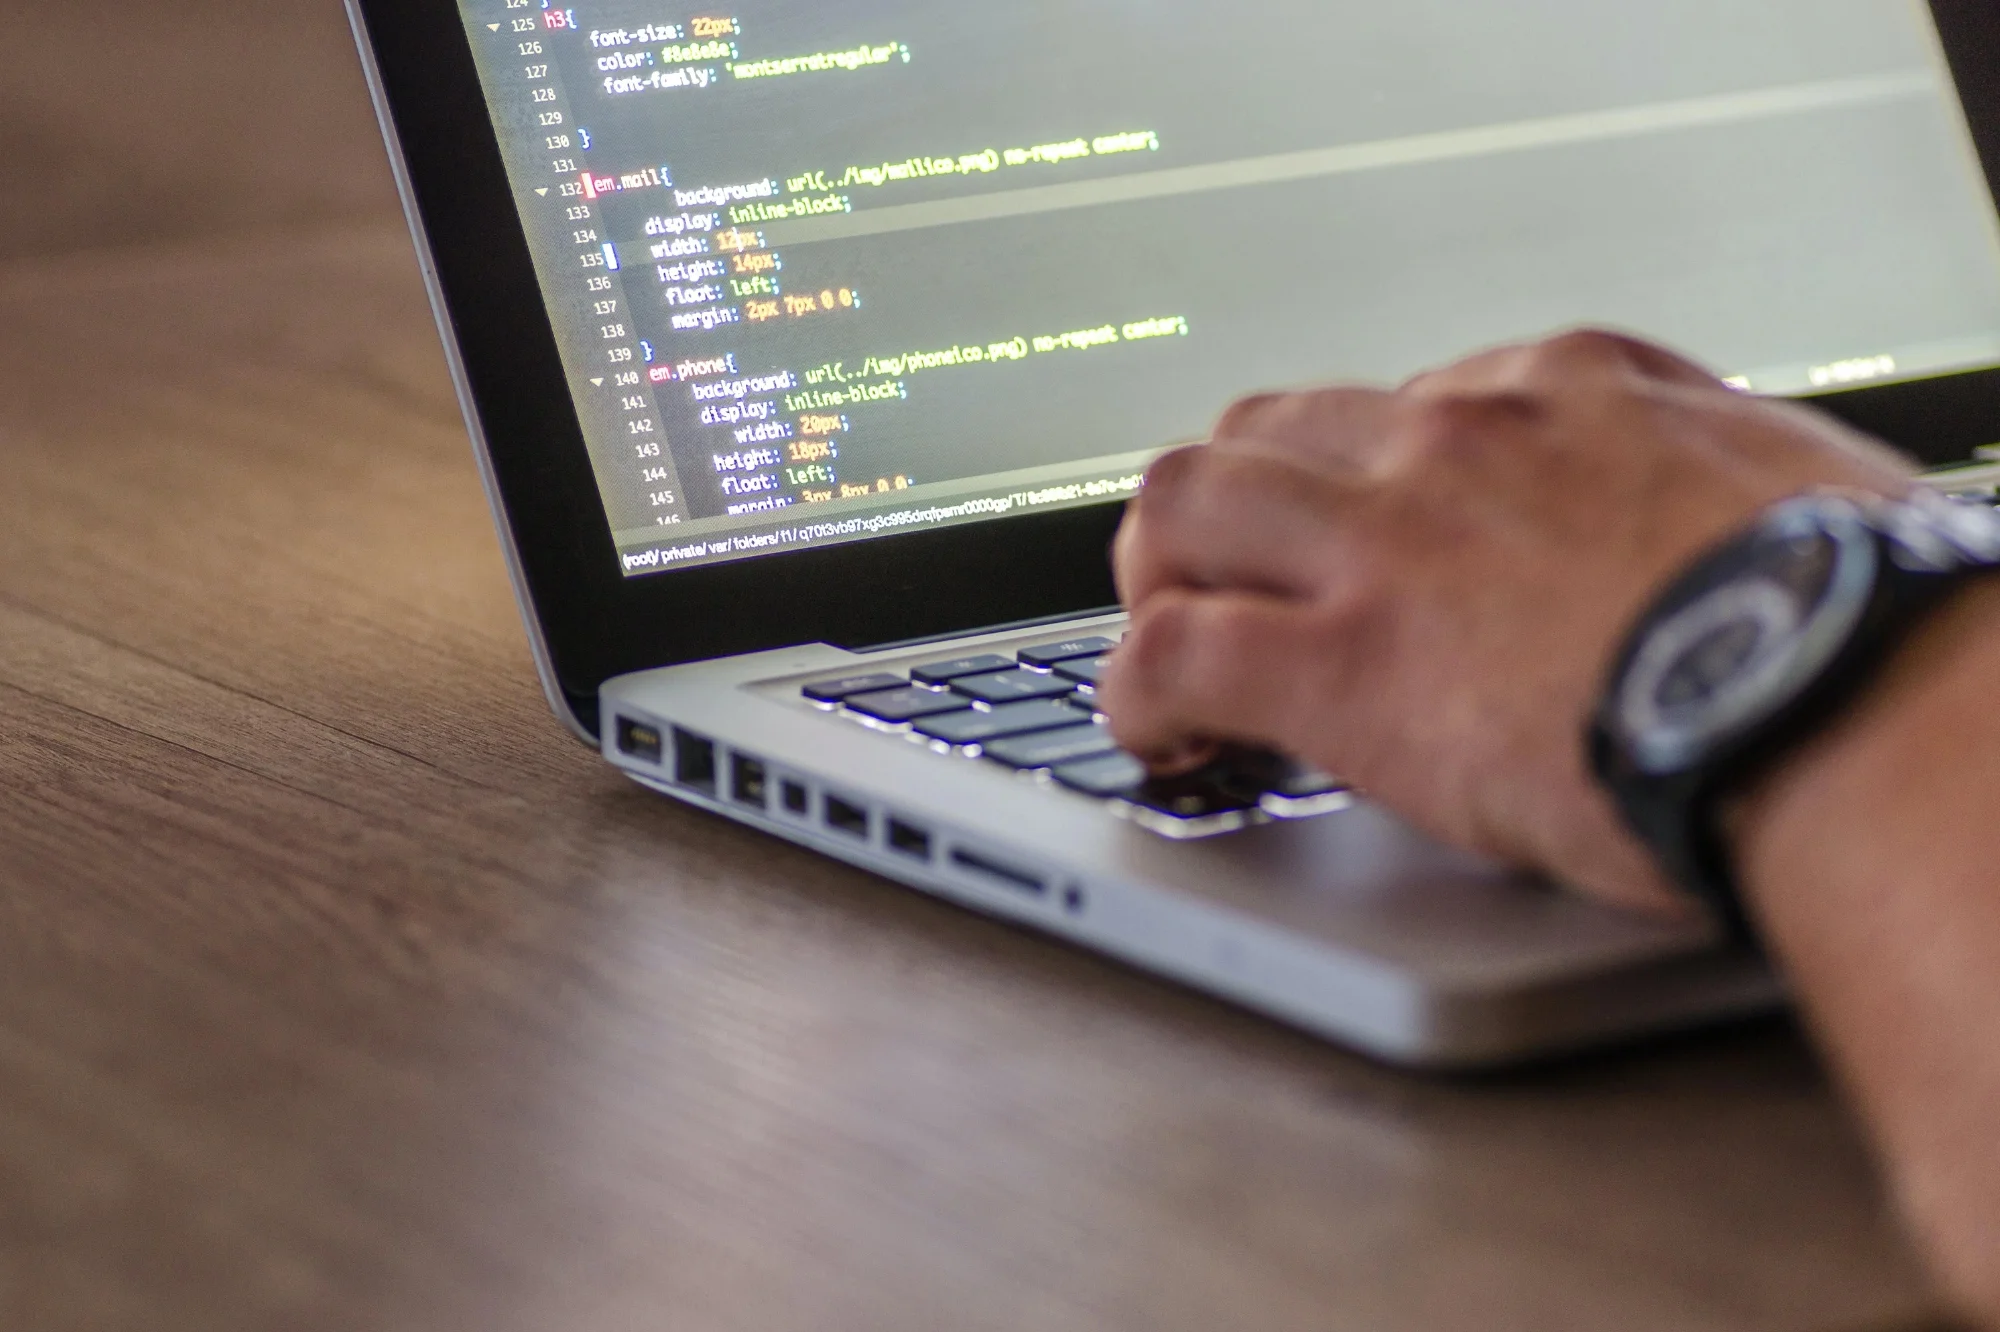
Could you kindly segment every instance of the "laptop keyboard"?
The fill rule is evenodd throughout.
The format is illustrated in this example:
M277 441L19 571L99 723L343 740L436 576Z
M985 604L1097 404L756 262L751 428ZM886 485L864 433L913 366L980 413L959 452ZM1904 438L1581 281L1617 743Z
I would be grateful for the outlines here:
M875 729L904 734L945 758L981 760L1045 780L1084 797L1101 801L1143 826L1176 839L1215 835L1270 819L1299 819L1330 812L1349 804L1348 788L1329 775L1269 753L1234 753L1193 774L1170 779L1153 778L1139 760L1118 749L1094 704L1094 689L1117 642L1095 635L1030 646L1011 656L987 653L920 664L907 673L872 672L813 681L800 691L807 702Z

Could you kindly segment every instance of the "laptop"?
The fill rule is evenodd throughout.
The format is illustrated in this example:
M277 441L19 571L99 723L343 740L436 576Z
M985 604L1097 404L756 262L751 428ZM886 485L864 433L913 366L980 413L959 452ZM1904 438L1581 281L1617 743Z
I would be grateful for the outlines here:
M549 701L567 728L648 790L1259 1011L1384 1060L1434 1069L1496 1065L1769 1008L1779 985L1707 927L1621 915L1429 841L1337 779L1274 754L1241 754L1185 780L1156 781L1111 741L1092 691L1123 630L1105 552L1150 459L1193 439L1241 392L1325 380L1394 381L1473 348L1582 322L1628 326L1692 351L1751 392L1813 399L1939 464L1962 463L1954 489L1992 496L1973 453L2000 436L2000 12L1982 0L1523 0L1500 6L1441 0L1105 0L979 5L931 0L751 0L712 9L650 0L349 0L349 8Z

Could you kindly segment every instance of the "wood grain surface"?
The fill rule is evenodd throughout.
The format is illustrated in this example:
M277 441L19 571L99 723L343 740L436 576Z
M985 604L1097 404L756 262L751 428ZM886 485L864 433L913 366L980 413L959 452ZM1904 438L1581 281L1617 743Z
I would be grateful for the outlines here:
M1931 1299L1851 1124L1798 1033L1777 1021L1475 1082L1409 1079L1217 1004L643 794L562 733L541 700L336 3L68 0L58 7L3 1L10 41L0 111L0 1325L17 1329L912 1329L1909 1330L1933 1325Z

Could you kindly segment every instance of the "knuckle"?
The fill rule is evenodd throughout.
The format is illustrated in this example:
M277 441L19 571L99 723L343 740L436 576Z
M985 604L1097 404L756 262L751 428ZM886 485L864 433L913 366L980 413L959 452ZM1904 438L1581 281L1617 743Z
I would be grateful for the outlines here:
M1339 413L1351 408L1362 407L1379 399L1384 395L1379 390L1346 386L1330 386L1295 395L1293 400L1303 409L1310 409L1323 414Z
M1142 493L1143 507L1150 512L1172 507L1188 493L1199 488L1197 477L1208 463L1207 449L1198 446L1178 449L1163 455L1150 465L1145 475Z
M1273 408L1284 401L1287 395L1276 393L1259 393L1241 398L1226 409L1218 420L1212 433L1216 439L1257 435L1260 424L1270 415Z
M1449 396L1473 391L1497 383L1514 382L1520 378L1521 365L1533 350L1533 345L1515 342L1496 345L1449 364L1422 371L1405 381L1396 392L1405 401Z
M1454 464L1482 457L1519 433L1519 427L1537 413L1535 402L1524 394L1491 392L1452 392L1429 396L1414 405L1405 428L1406 452L1418 463Z
M1327 407L1338 404L1342 390L1308 391L1264 394L1249 400L1228 412L1216 434L1217 442L1252 440L1282 445L1298 442L1311 434L1314 424L1325 417Z
M1424 397L1438 390L1441 385L1448 382L1447 372L1442 368L1434 367L1419 371L1403 380L1396 388L1398 396L1407 399Z
M1260 444L1273 446L1278 452L1297 457L1323 458L1366 446L1376 438L1393 395L1376 389L1336 386L1264 396L1240 404L1224 417L1214 438L1216 447L1227 453L1233 444Z
M1264 498L1296 484L1286 475L1297 471L1269 457L1255 454L1218 452L1207 461L1198 484L1198 497L1216 504L1226 511L1250 515L1256 511L1242 506L1261 502Z
M1541 365L1559 367L1598 366L1623 366L1631 363L1636 341L1628 335L1604 327L1584 326L1565 331L1545 340L1534 348L1535 361Z
M1191 530L1220 522L1225 524L1250 520L1271 497L1297 485L1282 464L1267 457L1206 446L1164 456L1148 475L1142 505L1149 540L1159 540L1169 531L1184 539Z

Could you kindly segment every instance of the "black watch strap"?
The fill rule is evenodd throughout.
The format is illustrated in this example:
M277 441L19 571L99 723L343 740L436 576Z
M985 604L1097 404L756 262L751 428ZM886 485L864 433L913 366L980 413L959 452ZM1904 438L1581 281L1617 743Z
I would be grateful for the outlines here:
M1745 905L1722 815L1726 801L1841 714L1872 682L1894 652L1929 614L1966 583L2000 571L2000 516L1923 492L1905 503L1814 495L1773 507L1749 528L1700 557L1643 615L1619 654L1587 737L1589 763L1628 823L1674 881L1710 907L1735 941L1754 948L1757 937ZM1836 624L1803 626L1792 673L1771 669L1765 695L1736 700L1736 710L1699 740L1675 747L1635 726L1624 698L1658 633L1705 596L1725 595L1731 579L1755 579L1773 543L1798 540L1814 530L1870 553L1868 581Z

